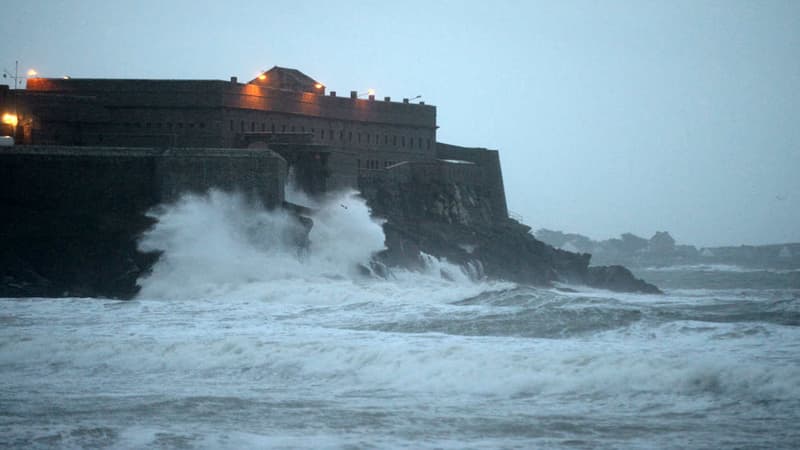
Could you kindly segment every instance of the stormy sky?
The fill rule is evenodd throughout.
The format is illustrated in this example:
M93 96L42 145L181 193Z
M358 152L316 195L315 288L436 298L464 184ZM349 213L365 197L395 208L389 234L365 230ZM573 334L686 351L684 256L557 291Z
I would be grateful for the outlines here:
M578 232L602 240L628 231L647 237L659 230L670 231L678 242L701 245L758 244L800 241L800 2L796 1L436 1L368 2L346 1L117 1L1 0L3 24L0 28L0 67L13 72L16 59L22 72L34 67L42 76L226 79L234 74L244 81L275 65L297 68L342 93L374 87L378 97L421 97L438 108L439 141L460 145L499 148L509 207L531 226Z

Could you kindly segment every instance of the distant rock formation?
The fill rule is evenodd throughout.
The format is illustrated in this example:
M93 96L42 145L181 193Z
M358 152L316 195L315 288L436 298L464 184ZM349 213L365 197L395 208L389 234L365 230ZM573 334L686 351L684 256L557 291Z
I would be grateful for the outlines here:
M755 268L793 269L800 268L800 243L791 243L772 245L752 246L746 245L725 247L697 248L692 245L679 245L668 232L662 231L657 232L649 239L642 238L629 233L624 233L618 238L596 241L579 234L541 229L535 233L536 237L553 246L567 250L575 249L582 252L591 253L593 262L601 264L620 264L635 267L711 264L724 264Z

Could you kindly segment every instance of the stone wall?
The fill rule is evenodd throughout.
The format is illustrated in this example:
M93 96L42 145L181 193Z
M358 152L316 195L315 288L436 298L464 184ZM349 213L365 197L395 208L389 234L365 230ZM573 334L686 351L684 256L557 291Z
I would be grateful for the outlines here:
M159 203L176 199L183 191L203 192L213 187L241 191L268 206L275 207L283 203L286 166L282 159L268 150L216 149L171 149L54 147L27 146L4 149L0 154L0 209L3 219L0 223L0 297L31 296L93 296L130 297L136 293L136 279L150 267L159 255L138 253L136 240L152 223L146 212Z
M285 133L294 132L310 133L315 144L340 147L359 154L358 159L384 162L432 158L436 147L436 107L428 105L320 95L306 92L295 92L232 82L209 80L166 80L50 79L29 79L28 89L20 93L33 120L33 143L72 145L187 147L234 147L244 133L261 132Z
M440 143L436 143L436 157L443 160L470 161L482 169L474 182L486 187L489 198L492 205L493 216L496 221L505 221L508 217L508 212L498 151L481 148L470 148Z

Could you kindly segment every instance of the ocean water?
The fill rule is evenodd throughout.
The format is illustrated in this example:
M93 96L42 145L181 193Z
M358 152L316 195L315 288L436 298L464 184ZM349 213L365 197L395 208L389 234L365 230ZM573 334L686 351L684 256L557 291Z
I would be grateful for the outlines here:
M800 445L800 298L797 272L750 271L724 266L642 269L637 274L664 287L665 296L610 293L578 287L545 289L481 279L479 264L466 270L431 257L421 271L393 270L388 278L373 277L357 266L383 247L383 234L362 203L351 193L318 206L309 251L299 253L286 243L297 229L290 217L262 212L237 196L214 192L153 211L159 222L141 241L141 247L165 252L152 274L140 280L143 292L133 301L87 298L49 299L0 299L0 447L29 448L794 448Z

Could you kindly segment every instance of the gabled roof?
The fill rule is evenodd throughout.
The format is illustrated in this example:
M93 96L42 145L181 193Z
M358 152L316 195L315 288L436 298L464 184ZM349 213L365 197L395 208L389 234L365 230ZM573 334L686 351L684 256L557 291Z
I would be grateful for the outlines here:
M272 88L296 91L318 93L324 94L324 85L296 69L275 66L270 69L262 73L248 83Z

